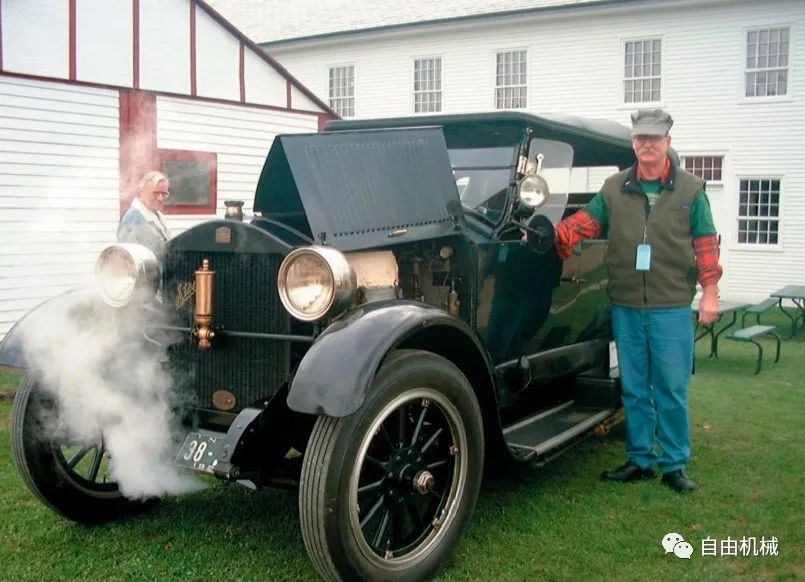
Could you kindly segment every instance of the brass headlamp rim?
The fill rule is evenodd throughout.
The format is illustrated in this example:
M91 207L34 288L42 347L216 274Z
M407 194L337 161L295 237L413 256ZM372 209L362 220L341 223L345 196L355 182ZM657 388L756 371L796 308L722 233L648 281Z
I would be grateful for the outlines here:
M357 275L344 254L333 248L313 245L295 249L288 254L280 265L277 282L279 296L284 307L294 318L306 322L314 322L340 314L353 304L357 290ZM328 273L332 286L329 300L324 307L314 312L306 313L297 308L290 299L287 280L290 269L298 259L305 256L313 256L320 261Z
M99 255L95 265L95 274L96 288L102 300L111 307L120 308L127 306L134 300L147 300L155 295L159 286L160 269L158 260L153 252L145 246L133 243L118 243L106 247ZM129 294L124 298L115 298L108 291L102 278L105 274L104 269L108 264L107 260L112 253L121 253L131 268L131 275L134 279L134 284Z

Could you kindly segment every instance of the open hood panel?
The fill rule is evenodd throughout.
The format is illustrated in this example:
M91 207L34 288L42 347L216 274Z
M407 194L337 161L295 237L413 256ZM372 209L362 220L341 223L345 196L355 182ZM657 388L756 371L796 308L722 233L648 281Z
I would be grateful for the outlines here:
M351 131L334 133L281 135L276 137L263 168L255 196L254 209L266 216L310 232L316 241L347 251L449 235L455 231L455 221L463 222L463 214L442 131L437 126L399 129Z

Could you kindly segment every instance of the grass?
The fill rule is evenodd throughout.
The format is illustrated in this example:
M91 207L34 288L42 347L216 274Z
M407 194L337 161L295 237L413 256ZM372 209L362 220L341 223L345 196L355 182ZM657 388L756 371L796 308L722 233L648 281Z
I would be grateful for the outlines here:
M688 470L700 487L692 496L681 496L653 481L625 486L599 482L600 470L620 464L623 458L623 428L601 439L590 439L540 470L514 468L486 477L470 530L440 575L441 580L607 579L630 580L661 579L705 580L742 579L792 580L805 578L805 530L802 519L803 477L805 341L784 341L781 363L771 364L771 342L765 342L764 372L754 377L754 346L723 340L718 361L705 357L704 341L697 346L699 357L690 395L694 454ZM316 577L306 555L299 530L296 492L277 490L256 492L222 484L186 497L166 499L151 513L115 523L87 529L62 519L36 501L24 487L11 462L8 435L10 402L0 402L0 560L4 580L144 580L148 579L307 580ZM705 538L778 537L779 556L702 557L701 540ZM668 532L679 532L695 549L690 561L663 552L660 540ZM0 389L16 382L8 371L0 373ZM763 320L784 326L782 316L774 313Z
M0 366L0 401L12 398L14 392L19 384L22 374L20 370L13 369Z

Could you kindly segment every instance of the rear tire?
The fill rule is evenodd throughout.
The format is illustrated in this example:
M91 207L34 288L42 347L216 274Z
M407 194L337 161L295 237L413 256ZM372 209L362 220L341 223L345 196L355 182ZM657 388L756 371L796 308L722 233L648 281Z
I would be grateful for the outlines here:
M25 375L14 399L11 422L12 450L15 463L28 489L42 502L68 519L85 524L95 524L109 521L138 512L152 505L153 501L144 502L128 500L120 493L117 483L108 479L108 455L105 451L102 443L71 443L69 439L57 438L53 435L53 428L58 418L58 409L54 398L43 390L35 379Z
M452 362L429 352L402 350L392 353L381 368L362 407L346 418L319 417L310 438L304 458L300 487L300 520L305 546L318 572L328 580L420 580L433 574L448 559L468 527L481 483L484 451L482 417L475 394L466 377Z

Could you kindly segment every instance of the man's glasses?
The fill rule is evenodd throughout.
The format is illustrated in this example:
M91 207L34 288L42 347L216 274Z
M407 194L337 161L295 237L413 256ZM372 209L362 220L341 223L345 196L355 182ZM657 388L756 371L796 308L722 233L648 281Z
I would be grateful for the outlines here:
M650 135L639 135L631 137L633 140L640 143L656 143L665 140L667 135L660 136Z
M156 196L160 196L165 199L167 199L171 196L169 191L155 191L152 193Z

